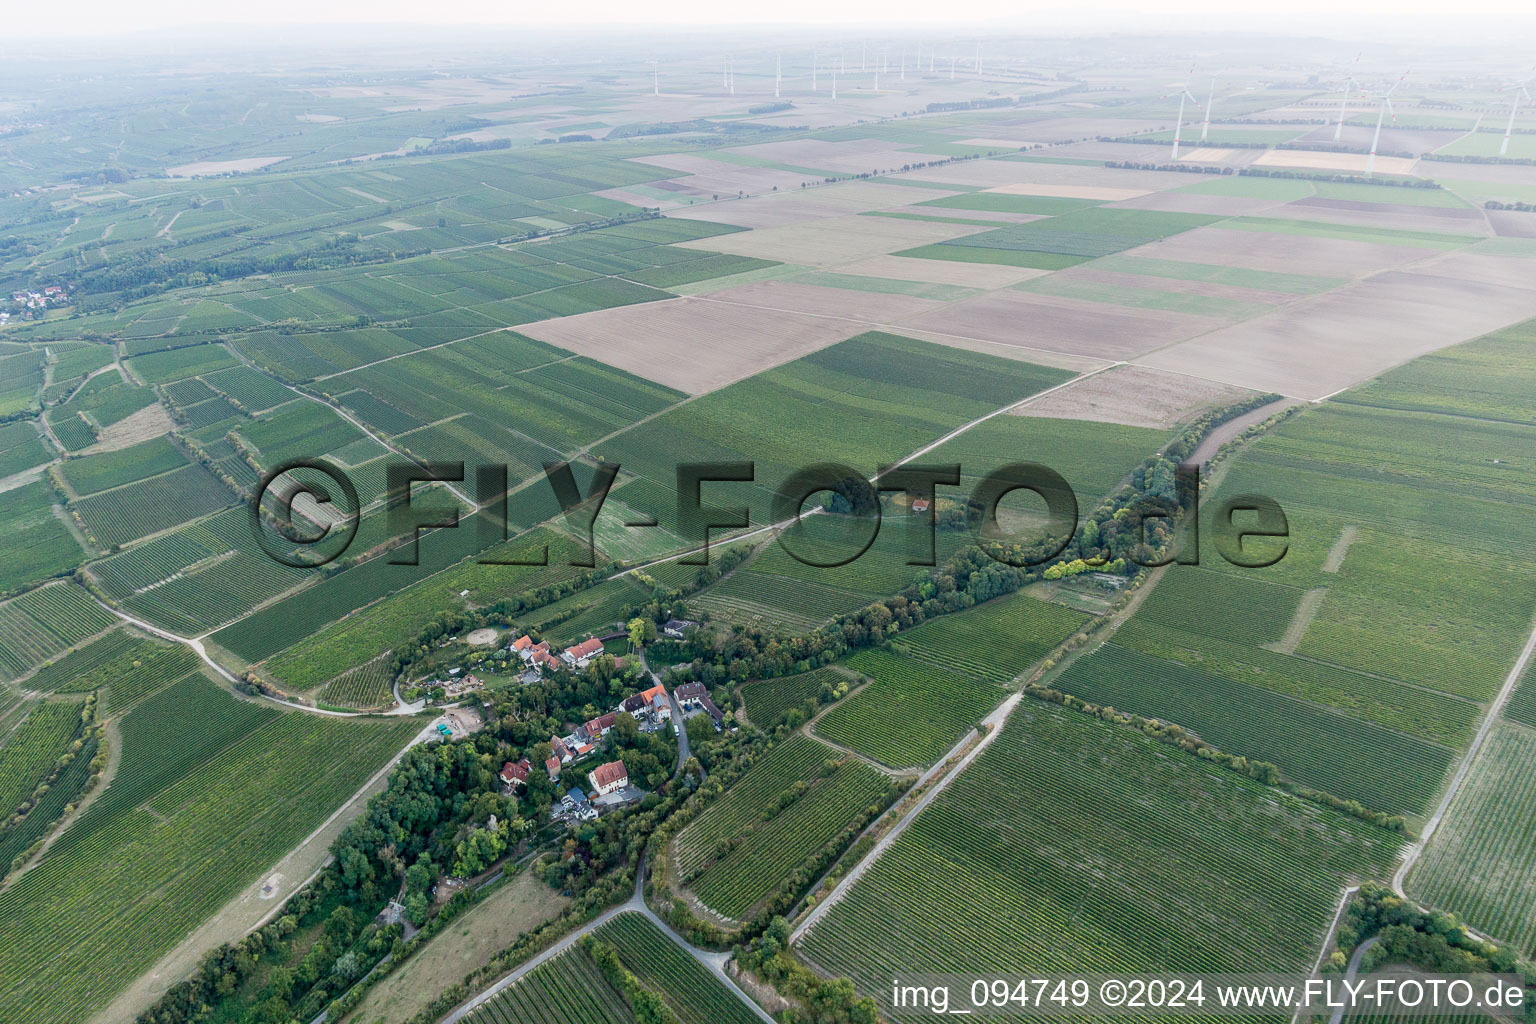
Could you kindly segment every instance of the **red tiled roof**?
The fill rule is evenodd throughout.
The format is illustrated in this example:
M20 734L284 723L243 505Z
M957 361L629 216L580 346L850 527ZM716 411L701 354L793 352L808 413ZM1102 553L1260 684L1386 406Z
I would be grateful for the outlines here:
M532 646L532 639L527 635L523 635L516 640L512 645L513 649L520 652Z
M595 788L599 788L611 785L616 782L628 780L627 769L622 761L615 761L601 765L589 774Z
M603 650L603 643L595 637L566 649L565 653L569 654L577 660L591 657Z
M552 778L558 777L561 769L561 759L557 756L552 756L546 760L545 764L547 772Z

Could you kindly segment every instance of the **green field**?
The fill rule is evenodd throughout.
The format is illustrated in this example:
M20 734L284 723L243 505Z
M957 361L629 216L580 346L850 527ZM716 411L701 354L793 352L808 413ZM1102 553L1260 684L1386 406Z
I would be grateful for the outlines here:
M595 932L595 937L614 946L624 964L647 988L663 997L677 1015L681 1024L752 1024L759 1019L738 996L726 989L709 971L646 918L638 913L624 913Z
M1044 219L990 230L896 253L903 256L993 263L1055 269L1109 255L1222 220L1218 216L1090 206ZM973 200L975 194L961 198Z
M0 593L9 592L70 570L82 560L83 552L68 528L54 511L54 493L44 482L34 482L0 493L0 520L8 524L5 536L0 542Z
M1529 769L1536 752L1536 734L1523 725L1501 722L1494 726L1448 812L1404 884L1409 895L1425 905L1452 911L1470 926L1499 941L1515 944L1527 957L1536 951L1536 849L1531 842L1536 830L1536 787Z
M935 972L1108 972L1306 970L1315 958L1344 884L1387 871L1398 839L1385 831L1276 792L1139 734L1065 709L1025 700L994 743L928 807L800 942L800 951L825 970L852 977L861 990L881 1000L893 976L920 962Z
M35 786L47 778L80 731L82 702L76 701L40 701L35 703L19 727L5 738L0 748L0 815L0 837L6 837L10 826L10 817L33 792ZM10 868L8 860L0 864L0 871Z
M392 679L388 657L382 656L341 674L329 682L315 695L318 702L325 705L346 708L375 708L391 704L393 700Z
M876 680L832 707L815 725L815 733L895 769L928 766L950 749L961 736L1000 703L1006 693L1001 687L949 669L941 669L919 659L883 650L866 650L847 660L848 667Z
M773 893L801 864L828 845L870 806L884 806L891 798L886 777L863 762L802 736L793 736L771 749L745 778L717 800L679 834L676 843L679 873L701 901L726 917L743 918L763 899Z
M44 860L0 894L0 926L10 938L0 949L0 971L13 982L0 997L0 1018L19 1023L81 1021L306 836L404 744L420 725L410 720L344 722L238 701L197 674L134 707L121 721L122 763L111 785L52 846ZM93 986L73 984L88 975Z
M609 984L591 959L581 949L570 949L545 962L477 1008L463 1019L471 1024L544 1024L552 1020L567 1020L590 1024L634 1024L634 1018L620 993Z

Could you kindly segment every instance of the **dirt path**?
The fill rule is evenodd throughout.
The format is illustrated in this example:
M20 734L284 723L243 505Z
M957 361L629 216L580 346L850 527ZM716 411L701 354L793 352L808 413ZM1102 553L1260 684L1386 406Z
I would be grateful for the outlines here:
M1298 399L1280 399L1238 416L1213 428L1189 457L1189 461L1202 465L1210 460L1221 446L1252 425L1259 423L1285 408L1294 405L1304 404Z
M1326 586L1310 589L1304 594L1282 639L1272 644L1261 645L1269 650L1286 655L1294 654L1306 631L1317 614L1328 592Z
M426 726L340 807L297 846L201 924L89 1020L89 1024L106 1024L133 1019L160 998L170 987L189 976L206 953L224 943L233 942L266 923L292 894L315 878L330 859L329 848L343 829L363 813L369 798L386 787L388 773L411 748L436 736L434 726Z
M733 994L752 1010L764 1024L777 1024L761 1006L744 992L729 975L725 966L730 958L730 953L713 953L693 947L645 904L643 894L645 863L643 858L637 871L635 890L628 900L608 910L547 948L456 1009L442 1020L442 1024L454 1024L478 1007L546 962L569 950L585 935L595 931L622 914L629 912L641 914L681 948L705 967Z
M1359 531L1357 525L1348 525L1343 528L1339 537L1331 547L1322 567L1322 571L1333 574L1338 573L1343 563L1349 549L1356 539Z
M1404 883L1407 875L1426 847L1457 794L1469 771L1471 765L1513 690L1520 680L1536 648L1536 622L1533 622L1531 632L1519 656L1509 672L1503 685L1491 704L1472 742L1468 747L1440 802L1429 820L1425 823L1418 841L1404 849L1403 860L1392 879L1392 889L1405 899Z

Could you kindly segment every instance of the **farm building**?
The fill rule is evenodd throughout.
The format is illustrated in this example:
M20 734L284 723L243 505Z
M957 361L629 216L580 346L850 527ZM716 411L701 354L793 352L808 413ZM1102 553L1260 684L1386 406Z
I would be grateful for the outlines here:
M596 796L603 796L626 788L629 784L629 778L626 767L622 761L612 761L599 766L587 775L588 780Z
M602 641L596 638L590 638L582 643L568 648L561 652L560 658L569 666L576 669L585 668L591 661L595 657L603 652L603 646Z
M588 721L581 727L581 731L589 743L595 743L607 734L612 728L617 716L616 712L610 712Z

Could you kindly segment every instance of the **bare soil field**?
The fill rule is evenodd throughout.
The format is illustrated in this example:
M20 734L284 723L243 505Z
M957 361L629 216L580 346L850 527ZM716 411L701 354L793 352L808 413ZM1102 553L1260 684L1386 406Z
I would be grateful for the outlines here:
M1385 228L1396 230L1451 233L1475 235L1490 235L1491 231L1480 210L1468 208L1445 208L1373 203L1312 197L1307 197L1266 212L1279 216L1295 216L1322 222Z
M172 430L174 424L167 410L159 402L155 402L104 429L98 442L86 450L88 454L119 450L165 434Z
M1275 305L1294 299L1295 294L1211 282L1160 277L1152 279L1145 275L1100 269L1094 262L1056 272L1055 277L1063 280L1078 281L1122 288L1153 289L1165 293L1176 293L1246 302Z
M995 193L1042 196L1110 202L1132 199L1149 194L1151 190L1134 188L1093 185L1049 183L1019 183L984 190Z
M678 244L688 247L820 267L888 253L894 250L938 242L985 230L982 225L970 226L852 215L713 237Z
M681 172L689 177L685 179L687 185L713 193L728 195L741 191L752 192L766 192L776 187L781 190L798 189L805 175L767 168L738 165L693 154L677 153L634 157L635 162Z
M1154 193L1112 204L1122 208L1166 211L1221 216L1242 216L1271 211L1287 204L1282 200L1251 197L1199 194L1168 191Z
M986 340L1109 359L1125 359L1159 346L1186 339L1220 325L1220 321L1211 318L1157 310L1131 309L1072 299L1005 290L969 299L904 321L914 327L943 331Z
M773 280L746 284L712 293L713 301L729 302L866 322L896 323L908 318L940 308L944 302L895 294L884 294L779 280Z
M1382 130L1379 152L1405 152L1421 155L1449 144L1462 136L1465 132L1450 130L1396 128L1386 124ZM1345 124L1339 144L1369 149L1374 133L1374 126ZM1321 143L1334 144L1334 125L1318 126L1296 140L1301 143Z
M1497 235L1503 237L1536 238L1536 215L1529 212L1484 210L1490 224Z
M945 194L934 190L899 186L882 182L856 181L804 190L797 189L758 195L678 212L675 216L725 223L751 228L781 227L827 217L861 213L874 210L897 209ZM926 211L945 216L953 211Z
M928 330L916 329L904 323L895 331L903 336L964 350L984 353L995 356L1080 372L1102 369L1112 364L1110 360L1018 345L1006 344Z
M435 938L389 977L373 988L346 1021L369 1022L377 1020L404 1021L429 1004L436 996L470 972L490 962L495 953L512 944L518 936L557 916L570 901L527 872L508 882Z
M166 174L171 177L191 177L201 175L215 175L231 173L242 173L257 170L287 160L287 156L258 157L224 161L203 161L167 168Z
M999 138L1017 138L1021 141L1059 143L1080 139L1094 139L1100 136L1118 136L1171 127L1173 119L1129 119L1098 117L1061 117L1042 120L1021 119L1000 121L986 127L988 133ZM973 134L974 128L944 129L943 134Z
M1312 400L1322 398L1419 355L1464 341L1536 315L1536 291L1421 272L1387 271L1355 284L1136 359L1139 364L1199 375L1232 384Z
M991 264L976 264L887 255L881 255L836 267L837 273L988 289L999 288L1050 273L1046 270Z
M1219 264L1269 271L1330 277L1357 278L1373 272L1402 266L1424 258L1428 251L1411 247L1332 238L1241 230L1213 225L1199 228L1137 248L1133 254L1139 257Z
M1365 173L1368 158L1365 154L1343 153L1303 150L1268 150L1253 161L1254 166L1275 167L1302 167L1357 174ZM1416 160L1378 155L1374 165L1375 171L1381 173L1407 175L1415 173Z
M691 394L702 394L865 331L870 326L853 321L789 312L776 312L702 298L680 298L598 311L525 325L518 330L532 337L583 354Z
M866 139L843 142L829 142L817 140L800 140L760 144L737 149L732 152L788 164L844 174L853 174L898 169L907 164L942 159L940 155L921 151L918 147L894 145L886 140Z
M912 172L914 177L937 183L950 183L994 189L1006 186L1037 187L1045 185L1100 185L1113 188L1152 190L1190 184L1187 175L1174 172L1136 171L1080 165L1037 163L1007 160L976 160L936 167L922 168ZM1149 159L1153 147L1127 145L1120 148L1137 151L1129 156L1117 155L1113 159ZM1077 156L1067 149L1049 151L1052 156Z
M1125 365L1076 381L1011 413L1013 415L1084 420L1163 429L1170 428L1208 409L1236 401L1249 393L1244 389L1146 367Z
M1536 289L1536 261L1500 256L1485 255L1474 251L1462 250L1448 253L1415 266L1414 271L1442 277L1513 288Z

